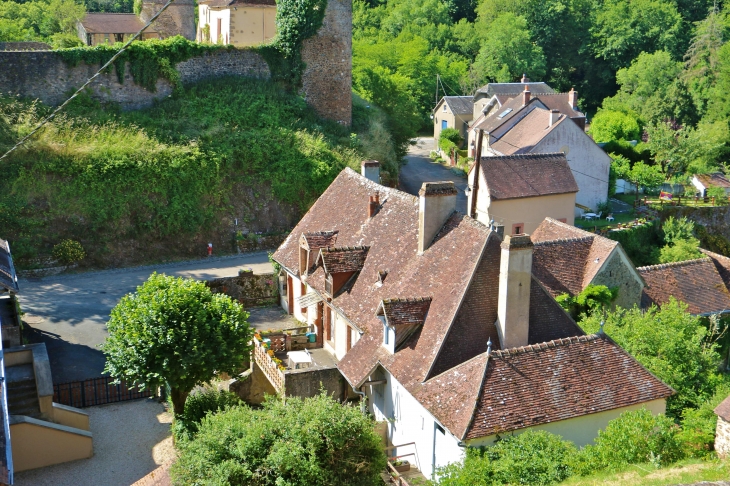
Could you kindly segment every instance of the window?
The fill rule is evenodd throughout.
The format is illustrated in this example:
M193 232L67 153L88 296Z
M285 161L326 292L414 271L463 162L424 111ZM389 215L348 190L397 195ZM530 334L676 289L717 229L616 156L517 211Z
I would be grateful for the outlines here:
M124 40L124 34L114 34L114 38L115 42L123 42Z
M509 114L512 110L512 108L508 108L498 115L497 119L501 119Z
M443 106L443 110L441 111L446 112L447 112L447 107L445 103Z
M307 291L305 283L301 282L300 287L300 295L302 296L306 295ZM301 309L301 313L306 317L308 308L306 307L302 307Z
M90 46L92 45L92 34L88 34L88 32L86 35L87 45Z
M346 341L346 351L350 350L352 346L353 334L353 330L351 327L347 326Z
M447 120L442 120L441 124L441 128L444 129L448 128L448 124Z
M304 246L300 246L299 253L299 272L302 277L307 273L308 258L309 254L308 250Z
M331 274L330 274L326 276L325 285L325 293L329 295L329 296L333 296L333 279Z
M325 324L324 323L325 329L325 333L327 341L332 341L334 333L334 326L332 312L330 306L325 306L325 312L324 316Z
M524 223L517 223L512 225L512 235L519 235L523 234L524 227Z

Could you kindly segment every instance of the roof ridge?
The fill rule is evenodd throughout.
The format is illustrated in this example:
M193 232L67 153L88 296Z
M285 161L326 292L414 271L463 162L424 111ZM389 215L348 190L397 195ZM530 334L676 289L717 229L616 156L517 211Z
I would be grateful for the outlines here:
M597 235L589 236L584 236L568 238L560 238L552 240L547 240L533 243L534 246L544 246L553 244L557 244L575 242L593 241Z
M539 158L562 157L566 157L564 152L549 152L547 153L534 153L512 154L508 155L486 156L482 156L480 160L497 159L526 159Z
M349 167L344 167L343 172L350 176L356 176L362 184L380 192L381 200L382 204L385 199L383 195L397 197L402 200L412 202L418 201L418 196L414 196L408 193L395 188L384 186L365 177L363 175Z
M637 267L637 271L656 270L664 269L696 264L704 262L711 262L712 260L709 256L705 256L697 259L688 260L684 261L676 262L665 263L640 267Z
M584 342L588 342L603 338L603 336L599 334L588 334L590 335L574 336L552 340L546 342L533 344L500 350L493 350L491 356L500 358L523 354L530 352L544 351L551 348Z
M331 247L322 248L321 250L327 252L339 252L356 251L369 250L370 246L364 245L360 245L356 246Z
M382 299L382 303L406 303L421 302L432 301L432 297L418 297L398 298Z

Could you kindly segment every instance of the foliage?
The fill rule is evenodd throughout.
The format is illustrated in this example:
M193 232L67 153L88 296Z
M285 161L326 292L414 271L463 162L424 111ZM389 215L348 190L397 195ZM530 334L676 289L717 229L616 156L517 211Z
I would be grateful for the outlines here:
M583 475L591 473L596 470L618 470L630 464L654 462L660 465L671 464L683 457L680 429L671 418L663 415L655 415L643 408L638 410L624 412L617 418L609 422L606 428L600 431L593 444L582 448L577 468Z
M620 177L637 186L636 197L638 201L640 188L650 189L655 188L660 186L664 180L664 176L657 166L648 165L641 161L631 163L631 161L622 155L614 154L610 154L612 161L612 167L617 177Z
M656 263L656 249L663 245L663 239L656 224L652 223L635 227L616 232L609 232L607 237L620 243L635 266L642 266L651 265Z
M65 239L53 247L52 257L64 265L71 265L80 261L86 256L85 252L82 246L78 241L67 239Z
M193 391L186 400L183 413L173 425L174 429L176 442L187 439L192 439L197 432L202 421L208 414L215 413L225 410L231 407L242 405L243 403L239 397L233 393L208 387L202 389Z
M453 155L457 148L463 143L463 139L458 129L452 128L447 128L442 130L439 137L438 144L439 148L443 151Z
M702 225L696 225L695 230L696 234L700 241L700 246L706 249L720 254L726 256L730 256L730 241L722 235L714 231L710 232Z
M44 41L54 45L53 37L60 34L76 35L76 22L85 15L85 8L83 4L72 0L41 0L21 1L7 0L0 3L0 42L37 41Z
M519 484L542 485L554 484L568 478L572 473L570 464L577 452L574 445L558 436L544 431L528 430L521 434L508 436L499 440L492 446L483 449L469 448L463 464L458 463L452 464L440 470L439 486L457 486Z
M180 457L172 467L171 474L175 484L241 484L281 486L356 485L372 485L383 484L379 474L387 464L380 439L375 432L372 421L355 407L341 404L323 393L318 396L304 399L293 397L282 400L269 398L259 410L245 406L235 407L204 418L194 439L179 444Z
M713 186L707 189L706 193L708 197L714 198L715 204L718 205L726 205L728 202L728 197L723 187Z
M573 297L568 294L563 294L556 297L556 301L577 320L580 317L594 314L597 311L607 309L618 296L619 287L610 288L603 285L590 284L578 294Z
M678 419L684 409L696 407L713 395L721 379L717 369L720 359L714 335L702 325L699 318L689 315L686 305L671 298L669 302L664 304L660 308L652 307L643 311L635 307L629 310L618 308L608 313L605 319L604 331L618 344L660 379L673 388L677 393L667 399L667 414ZM602 316L595 314L579 322L581 326L588 333L597 332Z
M204 282L167 276L155 273L133 293L124 296L112 310L107 326L109 334L102 348L106 356L105 372L118 379L133 383L145 389L154 388L166 383L170 386L175 415L183 414L186 397L194 387L201 385L223 371L233 375L249 355L252 332L246 321L248 315L239 304L223 294L213 294Z
M684 217L677 219L671 216L663 223L661 228L665 245L661 248L659 256L659 263L667 263L684 261L698 258L703 255L699 251L699 241L694 235L694 222Z
M277 33L273 45L287 58L293 58L300 49L304 40L315 35L321 26L323 21L328 0L279 0L277 4L276 27Z
M730 383L726 380L722 385L718 386L713 396L704 402L697 408L691 408L685 409L682 413L681 427L682 429L680 437L684 450L685 457L709 457L714 446L715 435L717 422L717 416L713 410L726 398L730 395Z
M597 143L619 140L638 140L640 136L640 128L637 119L629 114L620 111L604 110L599 110L591 122L589 133Z

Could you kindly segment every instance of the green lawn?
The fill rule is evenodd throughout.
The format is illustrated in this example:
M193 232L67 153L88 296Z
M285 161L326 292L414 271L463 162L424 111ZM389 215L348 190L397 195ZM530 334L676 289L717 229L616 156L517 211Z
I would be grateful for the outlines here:
M703 461L696 459L681 461L671 466L657 470L650 464L645 464L629 466L626 470L614 473L603 473L585 477L574 477L559 484L566 486L597 486L601 485L620 486L631 486L635 485L650 486L656 486L680 484L689 484L701 481L708 481L727 480L730 476L730 460L724 460Z
M603 215L600 219L585 220L581 218L576 218L575 222L575 226L586 230L592 230L595 228L601 228L617 226L620 223L625 223L632 221L636 218L632 211L632 213L622 214L614 214L615 220L613 221L607 221Z

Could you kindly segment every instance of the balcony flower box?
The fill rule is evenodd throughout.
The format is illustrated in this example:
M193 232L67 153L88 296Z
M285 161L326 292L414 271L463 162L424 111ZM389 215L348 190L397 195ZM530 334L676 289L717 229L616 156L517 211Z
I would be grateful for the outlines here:
M405 472L410 470L410 463L406 460L402 460L398 459L391 462L392 467L398 472L400 473Z

